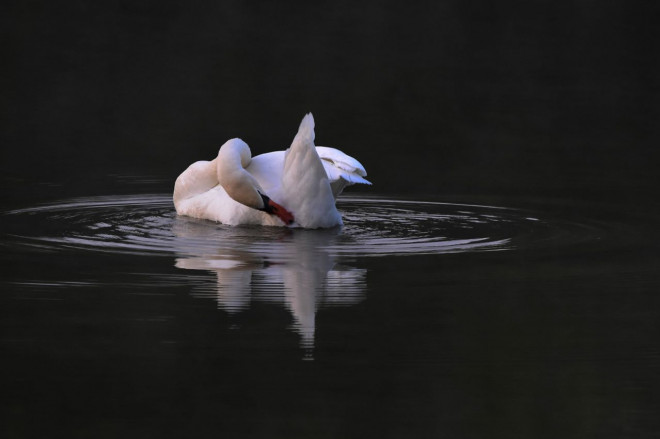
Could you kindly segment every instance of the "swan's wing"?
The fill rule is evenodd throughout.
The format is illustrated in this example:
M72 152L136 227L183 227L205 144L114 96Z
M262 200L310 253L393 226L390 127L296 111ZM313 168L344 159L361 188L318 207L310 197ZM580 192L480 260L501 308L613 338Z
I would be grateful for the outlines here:
M310 228L329 227L341 224L341 217L335 206L334 196L324 167L314 145L314 119L310 112L304 117L290 148L285 152L282 182L283 195L285 199L284 206L293 213L296 221L301 226Z
M369 181L364 178L367 174L361 163L354 158L334 148L317 146L316 150L320 157L323 165L328 176L332 189L335 198L342 192L345 187L358 183L372 185Z
M318 146L315 148L321 159L329 179L331 182L341 178L345 179L350 184L358 183L372 185L369 181L364 178L367 174L361 163L354 158L334 148Z

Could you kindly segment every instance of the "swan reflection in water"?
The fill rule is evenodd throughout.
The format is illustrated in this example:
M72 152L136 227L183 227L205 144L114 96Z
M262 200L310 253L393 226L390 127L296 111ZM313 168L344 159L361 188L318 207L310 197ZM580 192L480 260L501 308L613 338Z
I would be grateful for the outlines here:
M316 312L321 308L332 306L349 306L359 303L365 296L366 270L339 264L328 248L342 232L340 228L315 230L263 227L237 227L225 226L207 221L177 217L173 229L178 241L176 267L183 269L203 270L215 273L218 281L213 291L197 291L192 294L198 297L214 297L219 307L232 315L247 309L253 301L259 301L284 304L294 316L294 327L301 337L300 344L310 359L314 348Z

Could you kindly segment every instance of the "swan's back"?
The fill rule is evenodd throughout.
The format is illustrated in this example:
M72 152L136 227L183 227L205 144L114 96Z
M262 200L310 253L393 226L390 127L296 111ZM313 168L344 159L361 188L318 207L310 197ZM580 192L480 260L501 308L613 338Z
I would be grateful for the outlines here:
M371 185L369 181L365 179L366 172L363 166L354 158L334 148L319 146L315 147L330 183L332 192L335 199L341 194L344 188L357 183ZM278 191L281 184L281 177L284 166L285 151L274 151L267 153L261 154L253 158L251 163L247 170L258 180L265 192L274 194Z

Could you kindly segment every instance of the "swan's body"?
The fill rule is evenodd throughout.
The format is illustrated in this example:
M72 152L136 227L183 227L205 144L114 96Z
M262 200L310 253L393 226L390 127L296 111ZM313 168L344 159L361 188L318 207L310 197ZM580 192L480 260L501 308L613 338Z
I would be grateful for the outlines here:
M250 224L280 226L293 223L306 228L326 228L342 224L341 216L335 206L335 199L346 186L356 183L370 184L365 178L366 172L358 161L338 150L314 145L314 119L309 113L303 119L290 148L285 151L276 151L252 157L248 145L240 139L232 139L225 143L214 160L195 162L177 178L174 191L174 203L178 214L221 222L229 225Z

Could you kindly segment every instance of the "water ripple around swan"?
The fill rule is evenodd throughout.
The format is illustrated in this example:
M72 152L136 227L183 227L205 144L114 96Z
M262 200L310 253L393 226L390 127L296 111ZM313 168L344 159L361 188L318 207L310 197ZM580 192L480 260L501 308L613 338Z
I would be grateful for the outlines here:
M176 216L169 194L135 195L77 198L5 212L3 216L5 239L3 244L45 251L78 250L153 255L194 255L223 252L230 254L240 253L242 262L249 253L283 260L292 255L286 252L297 247L286 245L290 241L304 236L305 244L332 256L364 257L494 251L501 251L544 245L567 245L598 237L598 230L589 225L549 220L538 214L510 208L382 198L342 197L337 204L346 222L343 228L311 231L272 227L232 227L213 222Z

